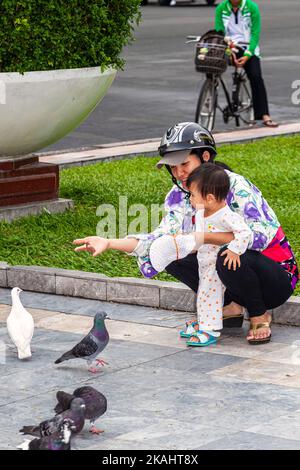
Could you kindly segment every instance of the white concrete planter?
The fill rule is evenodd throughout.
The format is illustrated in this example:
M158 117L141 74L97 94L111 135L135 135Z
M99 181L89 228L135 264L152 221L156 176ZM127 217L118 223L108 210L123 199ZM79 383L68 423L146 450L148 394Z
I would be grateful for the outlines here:
M23 75L19 73L0 73L0 157L20 155L31 153L56 142L78 126L91 112L105 95L113 81L116 74L116 70L110 69L101 74L100 67L36 72L28 72Z

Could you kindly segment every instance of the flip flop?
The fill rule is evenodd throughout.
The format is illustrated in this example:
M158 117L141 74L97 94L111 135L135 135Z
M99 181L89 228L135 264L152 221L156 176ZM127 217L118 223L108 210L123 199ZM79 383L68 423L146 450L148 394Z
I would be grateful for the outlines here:
M190 338L192 335L197 333L197 332L194 327L199 324L197 323L199 322L195 321L193 322L186 322L186 330L184 330L180 331L180 337L183 338Z
M262 339L255 338L255 332L260 329L265 328L270 328L271 322L272 321L268 322L265 322L257 324L251 325L251 328L249 329L253 330L254 336L254 338L252 339L248 339L248 343L251 345L256 345L269 343L271 339L271 333L268 337L264 338L260 338Z
M236 315L232 315L224 317L223 318L223 328L233 328L242 327L244 318L244 316L243 314L240 314Z
M216 338L206 332L202 331L197 332L199 333L195 333L190 337L197 338L197 341L187 341L187 346L196 347L203 347L208 346L212 344L216 344L217 342Z
M263 120L263 124L264 126L274 128L279 126L279 124L275 122L271 119L268 120L264 121Z

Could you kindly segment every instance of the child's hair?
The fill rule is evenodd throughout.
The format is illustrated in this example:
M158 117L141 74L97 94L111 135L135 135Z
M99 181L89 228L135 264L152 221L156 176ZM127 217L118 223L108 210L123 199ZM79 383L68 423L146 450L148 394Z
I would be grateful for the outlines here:
M206 162L202 164L194 170L192 172L188 178L186 184L188 189L190 189L192 183L197 183L197 189L204 199L208 194L213 194L217 201L221 201L227 198L230 187L230 183L229 178L227 174L222 167L218 166L213 163Z

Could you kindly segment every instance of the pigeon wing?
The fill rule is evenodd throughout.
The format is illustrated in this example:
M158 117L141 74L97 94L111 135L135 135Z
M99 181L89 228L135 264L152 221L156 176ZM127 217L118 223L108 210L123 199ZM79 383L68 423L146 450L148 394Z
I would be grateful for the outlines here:
M98 349L98 344L96 343L92 334L89 334L84 338L72 349L72 353L74 357L81 358L87 358L97 353Z
M63 418L61 415L56 415L55 417L49 420L46 420L40 423L40 433L42 437L47 436L49 436L57 432L59 428L60 423L62 422Z
M91 420L95 420L105 413L107 409L107 400L105 396L100 392L94 388L89 386L85 386L77 389L73 392L74 396L78 397L83 399L86 405L85 418Z
M61 413L66 410L69 409L72 399L73 401L74 395L67 393L63 391L58 391L56 395L57 400L58 402L55 407L54 410L57 414Z

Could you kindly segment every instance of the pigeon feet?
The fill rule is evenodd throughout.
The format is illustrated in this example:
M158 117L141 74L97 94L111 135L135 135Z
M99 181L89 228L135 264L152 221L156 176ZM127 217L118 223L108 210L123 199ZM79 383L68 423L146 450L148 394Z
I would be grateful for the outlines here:
M100 372L98 368L96 367L91 367L87 370L92 373L96 373Z
M101 430L94 426L91 427L89 432L92 432L90 433L98 435L104 432L104 430Z
M103 360L99 359L96 359L96 363L98 367L99 365L101 366L108 365L108 363Z

